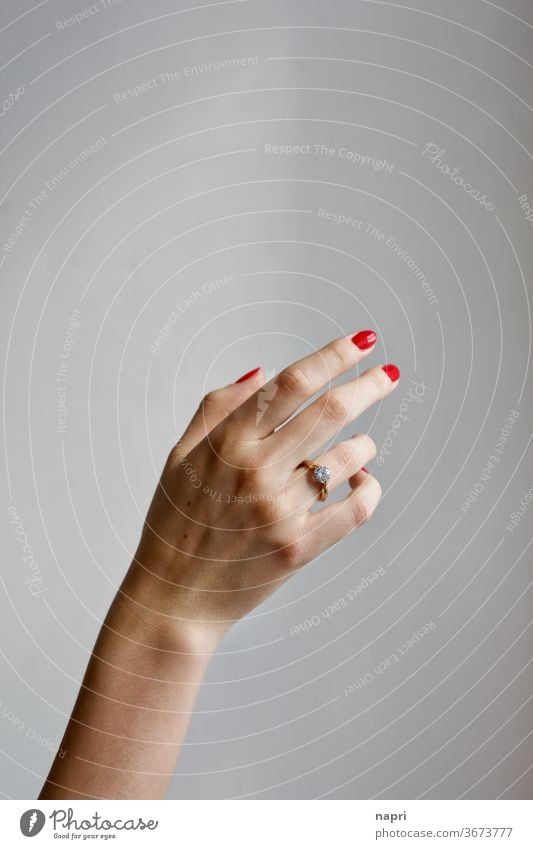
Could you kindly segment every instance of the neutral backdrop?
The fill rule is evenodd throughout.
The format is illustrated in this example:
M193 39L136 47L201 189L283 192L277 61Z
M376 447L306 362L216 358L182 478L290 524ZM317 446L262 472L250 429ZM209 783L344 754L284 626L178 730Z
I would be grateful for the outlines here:
M532 567L531 344L533 7L529 0L400 3L381 0L265 0L116 2L2 0L0 27L2 62L0 250L2 377L1 510L0 792L9 799L36 796L57 749L101 621L130 561L162 463L205 392L261 364L270 374L338 335L374 327L380 340L368 363L396 362L403 372L399 389L344 432L369 431L381 452L371 466L385 493L372 521L314 562L227 634L209 669L169 795L173 798L531 798L533 783Z

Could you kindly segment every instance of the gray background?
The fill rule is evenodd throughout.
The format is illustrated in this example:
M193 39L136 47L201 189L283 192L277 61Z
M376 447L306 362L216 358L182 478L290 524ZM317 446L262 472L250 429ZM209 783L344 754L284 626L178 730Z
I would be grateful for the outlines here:
M356 423L389 451L370 464L385 493L372 521L314 562L229 633L210 666L170 792L172 798L530 798L533 782L531 548L532 485L529 276L533 260L532 226L517 200L525 193L531 203L533 4L527 0L455 2L256 0L210 3L121 0L64 29L56 24L91 4L2 0L2 99L24 89L1 117L1 332L3 361L1 693L0 718L0 792L9 799L36 796L63 733L101 620L127 567L163 460L205 392L260 364L271 372L342 333L375 327L380 341L369 363L396 361L402 370L402 387ZM439 157L495 205L487 210L423 154L430 142L445 152ZM255 62L188 76L187 66L257 56ZM58 381L72 310L80 311L62 381ZM318 217L320 207L364 222L358 229ZM264 145L311 145L310 154L267 154ZM33 212L13 246L4 247L27 208ZM177 317L156 352L150 350L173 310ZM58 432L58 387L65 392L64 432ZM72 167L67 164L102 137L100 146ZM117 95L156 78L138 97ZM399 649L417 629L424 634L402 655ZM315 144L335 149L332 157L315 153ZM378 577L365 588L361 581L380 567ZM203 285L234 274L227 286ZM354 597L327 616L328 605ZM364 156L387 161L379 171ZM408 393L423 384L418 402Z

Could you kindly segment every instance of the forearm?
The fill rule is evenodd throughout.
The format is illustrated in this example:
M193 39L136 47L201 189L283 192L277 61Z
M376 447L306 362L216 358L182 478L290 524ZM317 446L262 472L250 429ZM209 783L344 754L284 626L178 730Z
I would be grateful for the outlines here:
M159 612L153 591L154 579L131 568L109 610L97 640L71 717L60 749L39 798L163 798L174 769L181 745L186 733L199 686L217 641L192 623L182 622Z

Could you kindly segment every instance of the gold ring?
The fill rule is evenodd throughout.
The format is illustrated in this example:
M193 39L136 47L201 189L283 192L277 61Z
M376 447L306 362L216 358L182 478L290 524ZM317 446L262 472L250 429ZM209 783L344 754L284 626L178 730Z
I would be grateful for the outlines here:
M319 496L319 501L324 501L328 495L328 483L331 477L331 471L327 466L320 464L314 463L308 460L305 460L300 463L298 467L304 466L313 472L313 479L321 485L321 490Z

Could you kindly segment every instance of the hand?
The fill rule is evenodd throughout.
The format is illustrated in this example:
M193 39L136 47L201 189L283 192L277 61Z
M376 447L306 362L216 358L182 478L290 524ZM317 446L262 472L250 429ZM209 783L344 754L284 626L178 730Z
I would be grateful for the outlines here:
M344 426L391 392L398 383L399 371L394 365L377 366L333 389L330 382L361 362L374 349L376 337L372 331L362 331L354 336L342 337L287 367L266 384L263 369L257 368L235 383L206 394L184 435L170 453L150 507L132 569L143 588L136 601L153 613L154 604L171 627L191 627L195 633L205 634L216 643L234 621L248 613L297 570L370 518L383 492L377 480L362 467L377 455L374 441L364 433L326 448ZM320 492L320 485L300 463L311 458L331 469L330 490L347 480L352 491L341 501L311 512ZM297 412L314 394L325 389L318 398ZM147 590L147 574L152 588Z
M352 338L343 337L288 367L265 386L263 370L257 368L233 384L207 394L179 443L171 450L147 516L136 556L103 622L61 745L67 756L56 757L39 798L162 798L168 786L203 676L213 651L231 624L261 602L295 571L371 517L382 492L377 480L361 467L377 454L374 442L363 433L327 448L342 427L392 390L400 374L395 366L376 367L332 390L330 382L361 361L375 345L375 334L363 331ZM318 453L317 461L331 468L331 489L348 480L352 490L346 498L312 513L320 487L301 463ZM326 387L326 391L298 413L300 406Z

